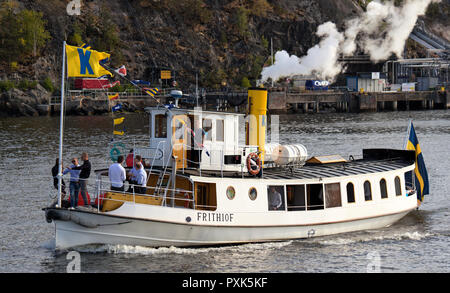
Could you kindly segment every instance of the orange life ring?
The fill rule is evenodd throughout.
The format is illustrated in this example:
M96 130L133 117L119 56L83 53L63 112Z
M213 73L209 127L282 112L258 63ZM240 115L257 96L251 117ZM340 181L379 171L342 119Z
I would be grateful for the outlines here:
M255 176L260 173L261 169L261 160L257 153L250 153L247 158L247 167L248 171L251 175Z

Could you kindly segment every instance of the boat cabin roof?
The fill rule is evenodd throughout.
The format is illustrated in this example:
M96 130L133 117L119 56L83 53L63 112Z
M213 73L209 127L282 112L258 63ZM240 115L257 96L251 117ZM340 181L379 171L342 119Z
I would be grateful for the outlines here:
M410 166L415 163L415 151L382 149L364 149L362 159L331 163L324 164L308 163L302 166L297 166L270 168L264 168L262 178L265 179L307 179L326 178L352 176L391 171L401 169ZM222 173L215 171L202 171L201 176L207 176L220 177ZM223 177L242 177L242 173L224 173ZM191 175L199 175L197 170L187 171ZM245 176L255 178L244 172Z
M318 164L308 164L308 163L301 167L294 166L290 167L264 168L262 178L265 179L307 179L326 178L352 176L359 175L382 172L391 171L407 167L414 163L403 159L379 160L373 160L359 159L361 160L349 161L342 163ZM221 172L215 171L202 171L200 176L213 177L220 177L222 176ZM223 177L242 178L242 174L235 172L223 172ZM200 175L198 170L194 170L186 169L185 173L196 176ZM245 172L244 177L254 177Z
M177 108L172 108L169 110L168 108L160 106L155 106L157 107L146 107L144 110L149 113L155 112L166 111L171 112L175 115L192 115L202 113L202 115L222 115L241 116L245 116L245 114L239 113L224 112L218 111L207 111L201 110L201 111L193 109Z

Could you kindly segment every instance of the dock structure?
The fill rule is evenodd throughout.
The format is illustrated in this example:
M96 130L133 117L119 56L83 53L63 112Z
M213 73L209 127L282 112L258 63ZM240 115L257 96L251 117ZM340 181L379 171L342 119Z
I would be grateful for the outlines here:
M274 91L269 93L269 110L273 112L284 113L290 112L299 113L306 113L311 112L318 113L324 109L333 108L338 112L350 112L354 113L363 112L367 112L409 110L421 110L448 109L450 106L449 90L445 91L428 91L406 92L383 92L365 93L343 92L304 92Z
M343 91L297 91L282 89L275 89L269 92L268 103L268 110L272 113L314 113L336 111L334 112L353 113L368 112L446 109L450 108L450 91L385 92L379 92L363 93ZM247 95L241 92L216 92L212 93L206 93L203 97L199 97L198 102L206 110L245 112L247 107ZM104 109L107 113L111 108L112 103L103 92L103 95L93 96L79 95L67 96L66 103L68 111L75 109ZM159 104L165 104L172 100L168 94L160 94L154 99L144 95L121 95L120 102L128 104L139 110ZM60 105L60 97L50 97L47 105L40 105L41 109L51 115L58 112ZM189 105L194 107L197 103L196 99L192 98Z

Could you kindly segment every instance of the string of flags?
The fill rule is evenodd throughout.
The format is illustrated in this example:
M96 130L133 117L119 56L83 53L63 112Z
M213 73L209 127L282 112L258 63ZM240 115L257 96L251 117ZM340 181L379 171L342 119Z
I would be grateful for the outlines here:
M117 104L111 108L112 110L112 112L116 112L122 109L123 108L122 104L119 103Z
M119 98L119 94L118 93L113 95L108 95L108 99L111 101L116 100Z
M143 88L144 92L145 92L149 95L153 97L158 93L160 89L158 88Z

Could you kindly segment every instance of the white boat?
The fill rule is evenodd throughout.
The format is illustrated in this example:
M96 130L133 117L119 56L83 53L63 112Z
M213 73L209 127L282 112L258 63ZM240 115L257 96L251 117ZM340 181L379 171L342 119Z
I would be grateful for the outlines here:
M142 156L149 164L146 169L148 176L145 194L111 191L107 170L96 170L96 192L95 199L90 208L66 209L61 205L45 208L47 221L54 222L56 233L56 249L64 249L80 245L99 244L119 244L155 247L166 246L189 247L298 239L385 227L391 225L418 207L414 184L415 152L404 150L374 149L364 149L360 159L344 159L339 156L323 156L308 158L306 149L300 145L268 145L265 140L267 90L260 88L249 89L249 116L231 113L160 107L147 108L151 131L148 146L134 149L134 155ZM245 144L240 144L240 120L247 120Z

